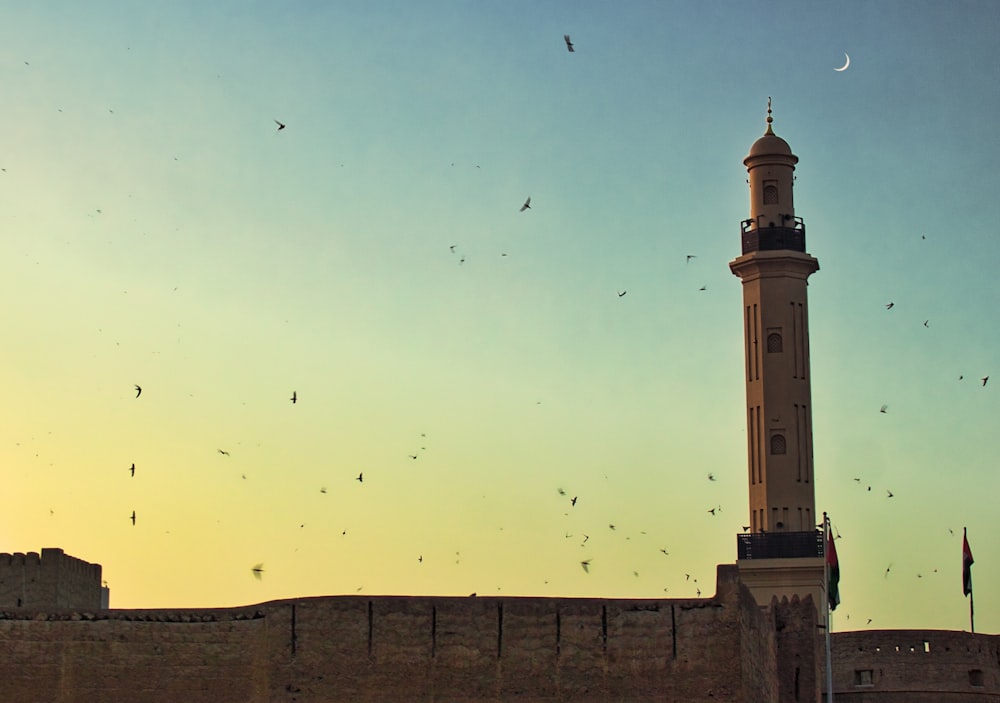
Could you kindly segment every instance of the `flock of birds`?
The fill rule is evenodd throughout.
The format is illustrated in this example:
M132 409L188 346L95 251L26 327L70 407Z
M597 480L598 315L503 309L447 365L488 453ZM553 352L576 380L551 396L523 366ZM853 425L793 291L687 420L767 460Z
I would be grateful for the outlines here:
M863 490L865 494L873 494L873 485L860 476L854 476L851 481ZM925 573L937 574L939 570L935 567L925 571L915 571L912 576L917 579L925 579ZM894 564L890 562L882 573L884 579L888 579L893 571ZM891 500L897 496L892 489L885 487L884 500ZM840 540L842 536L836 526L831 525L833 539ZM882 404L879 409L879 414L889 414L889 404ZM987 375L978 379L982 388L986 386L991 376ZM893 310L897 307L895 301L890 301L884 305L887 311ZM921 325L925 328L930 328L930 319L924 319ZM955 530L950 527L946 529L950 536L954 538L956 534ZM866 619L865 626L870 625L875 621L870 617ZM961 381L965 380L965 374L959 374L957 380ZM850 613L844 613L845 620L850 621ZM926 235L922 235L921 239L926 240ZM749 528L744 527L744 532Z
M891 310L896 307L895 302L891 301L885 304L886 310ZM981 385L985 387L989 379L989 375L979 378ZM888 409L888 404L883 404L880 409L880 413L886 413ZM930 328L929 319L925 319L922 324L926 328ZM958 380L964 380L964 374L959 374ZM923 237L925 240L926 236Z
M252 576L261 581L265 571L263 562L252 565L250 569ZM519 206L519 212L523 213L532 209L532 198L529 194ZM288 123L274 117L275 133L281 133L288 129ZM566 34L563 38L566 50L571 53L575 53L576 49L570 35ZM134 528L139 524L139 514L135 508L126 517ZM578 561L583 571L587 574L591 573L592 557ZM463 265L467 259L457 251L459 245L450 245L449 250L459 256L458 263ZM143 386L134 383L135 399L139 399L143 393ZM218 447L217 452L220 457L228 458L232 456L229 450ZM127 469L131 478L135 478L137 473L136 463L133 462ZM293 391L289 399L293 405L298 404L299 397L297 391ZM577 506L579 496L572 496L569 500L569 509ZM365 478L363 470L353 479L359 484L363 484ZM590 539L590 534L583 534L580 547L587 545ZM721 505L708 509L708 513L714 516L717 512L721 512ZM685 256L685 263L689 263L697 257L693 253ZM417 460L420 456L419 452L405 455L411 460ZM664 556L669 556L669 551L665 548L659 548L659 553ZM607 529L611 532L616 532L616 524L608 524ZM616 295L620 298L627 294L627 290L618 290ZM423 553L417 556L417 563L424 563ZM319 491L325 495L328 489L324 485ZM691 580L691 574L685 574L685 581ZM559 488L559 495L565 495L565 491ZM638 570L633 570L633 575L639 577ZM716 481L714 475L709 476L710 481ZM708 287L704 285L698 289L704 291ZM96 214L101 215L103 210L97 209ZM114 110L108 109L109 114L114 114ZM569 538L573 536L568 532L565 537ZM247 479L246 474L242 474L242 479ZM421 451L427 448L421 445ZM700 587L696 592L700 596ZM500 256L508 256L505 252ZM642 530L641 535L647 535ZM24 65L31 65L28 61ZM697 583L696 577L693 583ZM669 590L665 586L664 591Z
M265 573L264 562L253 564L250 570L252 575L256 580L260 581ZM586 558L578 561L584 573L589 574L593 558ZM569 508L575 508L580 498L577 494L568 498ZM583 533L579 547L585 547L590 540L590 534ZM128 518L133 527L137 522L137 514L134 508ZM298 391L293 391L289 399L293 405L298 403ZM706 510L713 516L722 511L721 505ZM134 461L127 469L131 477L135 478L136 468ZM690 573L684 573L685 580L697 584L699 579L693 578ZM365 480L363 470L353 479L360 484ZM666 547L660 547L657 552L667 557L671 554ZM139 384L135 384L136 400L141 396L142 388ZM606 528L611 532L618 531L615 523L609 523ZM562 497L567 497L566 489L559 487L556 492ZM216 452L227 457L231 456L229 451L219 448ZM708 480L713 483L717 480L714 473L708 473ZM419 453L406 455L410 459L416 461L419 457ZM422 564L425 560L423 554L418 554L417 559L418 564ZM696 589L696 596L700 597L702 593L699 585ZM570 539L576 535L566 532L565 538ZM637 570L633 570L632 575L638 578L640 574ZM319 492L327 494L327 489L324 485ZM638 533L643 536L648 535L646 531L642 530ZM663 587L663 592L669 592L669 587ZM422 440L426 439L426 433L421 433ZM420 446L421 451L426 450L426 446ZM348 531L344 530L341 535L346 535ZM460 563L460 559L456 559L455 564ZM460 552L456 552L456 557L460 556ZM474 591L470 596L477 596ZM745 532L750 527L744 527ZM241 478L246 479L245 473ZM688 260L694 257L689 255ZM632 539L626 536L626 540Z
M582 497L578 495L569 496L563 488L557 490L559 496L565 498L568 505L567 510L576 508ZM588 556L579 560L579 566L584 574L590 574L595 564L594 558ZM265 573L264 563L259 561L250 568L251 576L259 582ZM723 509L720 503L706 509L706 513L713 518L719 515ZM532 198L529 194L518 209L522 213L532 209ZM569 34L563 36L567 51L573 53L577 50ZM860 477L854 477L854 481L868 493L874 488ZM458 245L454 244L449 247L451 253L458 256L458 264L465 264L466 258L457 251ZM581 533L579 547L586 547L591 538L590 533ZM273 119L278 133L287 129L287 124L277 119ZM127 518L133 527L137 525L137 513L134 508ZM140 384L134 384L135 398L139 400L144 390ZM664 557L669 557L671 552L665 547L656 547L657 552ZM697 584L699 580L688 573L684 573L684 581ZM360 472L352 479L362 485L365 479L364 472ZM297 405L299 400L297 391L293 391L289 399L293 405ZM895 493L886 487L885 492L885 500L894 499ZM129 475L134 478L136 474L136 464L132 463L128 468ZM894 564L889 564L885 569L883 578L889 578ZM228 450L219 447L217 451L220 456L227 457L231 456ZM418 451L406 455L411 461L415 461L421 456ZM626 296L628 292L625 288L615 291L619 298ZM696 254L686 254L685 263L690 263L696 258ZM714 484L717 480L715 473L708 473L707 480ZM885 414L889 412L889 404L883 404L880 409L880 413ZM610 532L617 532L616 524L609 523L606 529ZM416 558L417 564L424 564L424 554L417 554ZM989 375L979 378L983 387L987 385ZM885 305L887 310L893 310L896 306L894 302L890 302ZM840 531L833 527L835 540L841 538ZM923 320L923 327L930 328L929 320ZM567 532L565 536L568 539L578 536ZM703 291L707 290L707 285L702 285L698 290ZM328 489L324 486L319 491L325 494ZM700 585L696 590L696 594L701 597ZM639 578L639 571L633 570L633 575ZM923 573L917 573L916 578L923 578ZM743 526L743 531L748 531L750 526ZM869 618L866 624L871 624L873 620ZM668 588L664 586L663 591L668 592ZM508 256L505 252L500 256ZM421 446L421 452L426 447ZM965 379L960 375L959 380Z
M265 571L263 563L257 563L249 569L254 579L261 580ZM588 557L579 561L580 566L585 574L590 574L593 559ZM532 198L529 194L520 206L519 212L524 213L532 208ZM571 53L576 51L570 35L565 34L564 41L567 51ZM458 245L453 244L449 248L452 254L459 255L458 264L465 264L466 258L457 252ZM707 514L713 517L722 512L722 505L716 505L706 510ZM275 118L276 132L280 133L287 129L287 123ZM133 527L137 525L137 513L134 508L127 517ZM575 508L580 497L575 495L569 498L569 509ZM143 391L141 384L134 384L135 398L140 398ZM590 535L583 532L580 547L586 546L590 539ZM293 391L289 399L293 405L298 404L298 391ZM688 265L698 256L694 254L687 254L684 261ZM364 481L364 473L360 471L354 479L361 485ZM220 448L216 451L223 457L232 456L228 450ZM136 473L136 466L133 462L128 469L130 476L134 478ZM657 550L663 556L669 556L668 548L662 547ZM617 290L617 295L620 299L627 294L627 290ZM713 483L717 480L714 473L708 473L708 480ZM413 461L419 458L418 452L406 456ZM606 527L611 532L615 532L618 528L612 523ZM691 573L684 573L685 581L692 581ZM423 554L419 554L416 561L422 564L424 560ZM558 493L561 497L566 495L565 490L559 487ZM325 495L328 489L324 486L319 491ZM702 291L707 290L707 285L703 285L697 290ZM696 590L697 597L702 594L699 586ZM632 570L633 576L638 577L640 572ZM565 536L567 539L575 536L567 532ZM646 535L646 531L640 531L640 535ZM667 592L669 588L664 586L663 591ZM693 583L697 584L698 579L694 578ZM241 478L247 479L244 473ZM508 256L505 252L500 256ZM745 532L750 527L744 527ZM101 210L95 211L100 214Z

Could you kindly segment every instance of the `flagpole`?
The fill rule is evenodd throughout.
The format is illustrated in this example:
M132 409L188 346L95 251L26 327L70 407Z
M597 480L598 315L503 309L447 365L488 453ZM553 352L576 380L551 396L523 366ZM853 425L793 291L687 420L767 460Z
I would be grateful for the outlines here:
M975 633L974 622L974 600L971 567L974 562L971 552L968 545L967 534L967 528L963 526L963 588L967 590L967 594L969 598L970 629L973 634Z
M974 618L974 602L973 593L970 589L969 599L970 621L970 625L971 633L975 635Z
M826 664L826 688L827 692L826 703L833 703L834 697L832 681L831 644L831 622L830 595L829 591L830 585L829 562L827 555L827 546L830 535L830 522L826 512L824 510L824 538L824 583L826 615L825 632Z
M975 634L974 621L974 600L973 585L971 571L971 566L970 564L969 573L969 601L970 623L970 629L972 634ZM963 526L963 538L964 544L968 545L967 538L967 528Z

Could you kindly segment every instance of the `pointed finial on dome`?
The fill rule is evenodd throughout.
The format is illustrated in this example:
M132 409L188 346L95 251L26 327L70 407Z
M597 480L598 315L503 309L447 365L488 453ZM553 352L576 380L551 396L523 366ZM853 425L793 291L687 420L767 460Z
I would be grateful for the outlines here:
M765 133L765 135L774 135L772 128L772 123L773 121L771 103L771 98L769 95L768 99L767 116L766 120L767 126Z

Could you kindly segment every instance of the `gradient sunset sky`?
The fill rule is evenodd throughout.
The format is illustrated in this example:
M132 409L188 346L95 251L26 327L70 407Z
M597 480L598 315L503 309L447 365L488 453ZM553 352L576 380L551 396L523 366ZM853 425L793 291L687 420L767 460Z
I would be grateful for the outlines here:
M0 203L2 355L0 552L27 552L50 546L103 566L114 608L225 606L307 595L368 594L684 597L714 593L715 564L736 560L736 535L748 521L741 287L727 263L740 254L739 222L750 212L743 157L765 128L767 97L773 96L775 130L799 156L794 206L807 225L807 249L821 264L809 287L817 509L832 516L843 578L834 628L968 628L968 604L961 591L961 533L967 525L974 557L977 631L1000 632L1000 540L995 539L1000 453L1000 260L999 15L995 2L415 2L97 2L4 3L0 35Z

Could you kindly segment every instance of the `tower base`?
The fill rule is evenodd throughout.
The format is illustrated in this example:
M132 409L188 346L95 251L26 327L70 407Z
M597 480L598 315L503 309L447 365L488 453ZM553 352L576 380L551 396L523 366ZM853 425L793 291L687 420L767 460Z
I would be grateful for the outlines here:
M757 603L763 607L769 607L772 598L792 600L793 596L797 596L801 601L810 594L817 609L817 622L822 627L826 627L826 601L825 562L823 557L740 559L736 561L739 572L740 580L749 588Z

